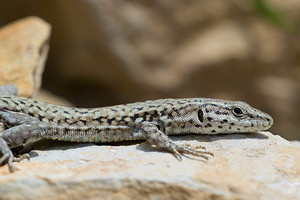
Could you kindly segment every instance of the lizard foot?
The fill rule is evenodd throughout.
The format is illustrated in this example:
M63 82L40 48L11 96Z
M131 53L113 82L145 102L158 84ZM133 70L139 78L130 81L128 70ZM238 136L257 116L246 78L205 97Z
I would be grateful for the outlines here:
M14 172L16 168L14 167L13 162L19 162L24 159L28 159L28 161L30 157L29 154L24 154L19 157L15 157L5 141L4 142L3 138L0 138L0 153L3 155L0 158L0 165L3 165L7 163L10 172Z
M2 157L0 159L0 165L2 165L6 163L8 164L9 170L10 172L14 172L15 170L15 168L13 164L14 158L15 158L13 154L7 145L5 141L1 138L0 139L0 151L2 155Z
M202 146L200 146L192 147L188 144L181 145L177 144L174 143L174 147L170 150L174 153L175 157L179 160L182 160L182 154L191 154L200 157L205 158L203 159L208 160L209 158L209 156L214 156L214 154L208 151L206 151L206 148Z

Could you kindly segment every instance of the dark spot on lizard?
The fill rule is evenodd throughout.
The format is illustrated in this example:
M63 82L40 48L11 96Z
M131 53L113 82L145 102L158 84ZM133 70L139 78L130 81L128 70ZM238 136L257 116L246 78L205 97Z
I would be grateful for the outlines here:
M147 119L146 119L149 114L148 112L144 112L142 116L141 116L143 119L143 121L147 121ZM149 121L150 121L150 120L149 119Z
M31 115L29 116L34 117L34 114L32 113L28 113L28 115Z
M67 124L70 125L77 125L77 121L73 121L73 122Z
M25 105L25 102L21 101L18 101L22 104Z
M212 127L212 125L211 124L207 124L208 127Z
M200 122L203 122L204 118L203 120L203 111L200 109L198 112L198 118Z
M164 109L160 111L161 116L164 116L167 109L167 108Z
M80 120L80 122L81 122L85 125L87 125L87 121L85 120Z
M2 101L7 104L8 104L8 101L2 99Z
M45 116L38 115L39 120L42 121L44 117Z
M36 108L41 111L42 111L41 107L37 105L36 104Z
M235 125L235 123L230 123L231 125Z
M110 118L112 119L107 119L107 122L110 126L112 122L113 121L115 120L115 118Z
M223 119L223 122L227 123L229 121L227 119Z
M158 112L155 110L152 114L153 118L158 118Z
M86 129L85 132L86 133L92 129L91 127L90 127Z
M210 121L213 119L211 117L207 117L207 120Z
M152 114L150 114L149 121L152 122L154 118Z
M129 116L122 116L121 119L122 121L126 121L124 120Z
M67 121L70 119L66 117L65 116L64 120L66 123L70 123Z
M71 114L69 112L64 110L65 115L66 114Z
M189 121L190 124L193 124L193 120L191 118Z
M100 120L105 119L107 119L105 117L101 116L96 118L93 120L98 121L101 125L102 121Z
M133 116L129 118L134 122L136 121L136 119L140 117L140 116L136 114Z
M215 111L215 114L219 115L221 113L218 111L219 110Z
M59 110L54 110L53 113L57 113L58 111Z
M210 132L214 133L217 131L213 130Z
M49 122L53 122L54 121L54 117L50 117L52 118L48 118Z
M198 124L196 124L195 127L197 128L201 128L202 126Z
M218 128L222 129L224 127L222 126L218 126Z
M179 110L175 108L172 108L173 111L178 114L180 112L178 111L182 109L181 107Z

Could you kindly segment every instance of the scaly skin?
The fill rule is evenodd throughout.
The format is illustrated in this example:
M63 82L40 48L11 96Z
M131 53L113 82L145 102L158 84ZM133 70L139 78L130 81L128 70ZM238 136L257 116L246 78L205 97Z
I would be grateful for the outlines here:
M54 105L45 103L30 99L7 95L0 95L0 121L4 123L7 129L0 133L0 151L4 155L0 159L0 164L7 162L12 172L14 169L12 162L18 158L13 157L10 148L20 146L44 138L48 139L78 142L113 142L129 140L139 140L144 139L160 148L173 152L176 157L181 160L181 154L188 153L208 159L207 155L214 155L201 147L193 148L187 145L176 145L167 135L182 134L209 134L255 132L265 130L272 126L273 120L271 116L244 103L239 101L232 101L204 98L176 99L164 99L127 104L107 107L86 109L82 108L73 108Z

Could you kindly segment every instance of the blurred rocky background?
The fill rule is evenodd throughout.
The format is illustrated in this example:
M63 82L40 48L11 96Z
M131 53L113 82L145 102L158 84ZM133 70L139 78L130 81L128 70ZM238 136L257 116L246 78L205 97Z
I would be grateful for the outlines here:
M0 27L19 19L30 16L38 16L52 25L49 54L42 80L42 88L68 100L80 107L94 107L160 98L173 97L210 97L244 101L271 114L276 121L270 132L281 135L287 139L300 139L300 98L299 94L300 78L300 34L299 30L300 12L300 1L294 0L243 0L214 1L206 0L199 1L195 0L134 1L122 0L107 1L101 0L64 0L40 1L36 0L26 1L9 0L11 1L0 1Z

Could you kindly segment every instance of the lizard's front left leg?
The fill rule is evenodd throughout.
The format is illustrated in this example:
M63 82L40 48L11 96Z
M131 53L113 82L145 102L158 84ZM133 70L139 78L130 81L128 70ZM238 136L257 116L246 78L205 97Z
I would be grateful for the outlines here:
M5 111L1 110L0 113L0 120L9 128L0 133L0 153L3 155L0 158L0 165L7 163L11 172L13 172L15 168L12 163L14 161L19 161L25 158L29 158L27 156L15 157L9 148L20 146L33 141L40 139L45 132L46 128L45 124L34 118L26 114L17 112L9 111Z
M162 149L163 149L167 150L173 153L178 160L182 160L182 154L190 154L198 156L203 158L208 161L208 155L212 156L214 155L210 152L205 150L205 147L199 146L194 148L190 146L187 144L182 145L174 143L168 136L158 129L156 125L152 123L148 122L150 123L144 123L141 128L141 132L145 139L150 143Z

